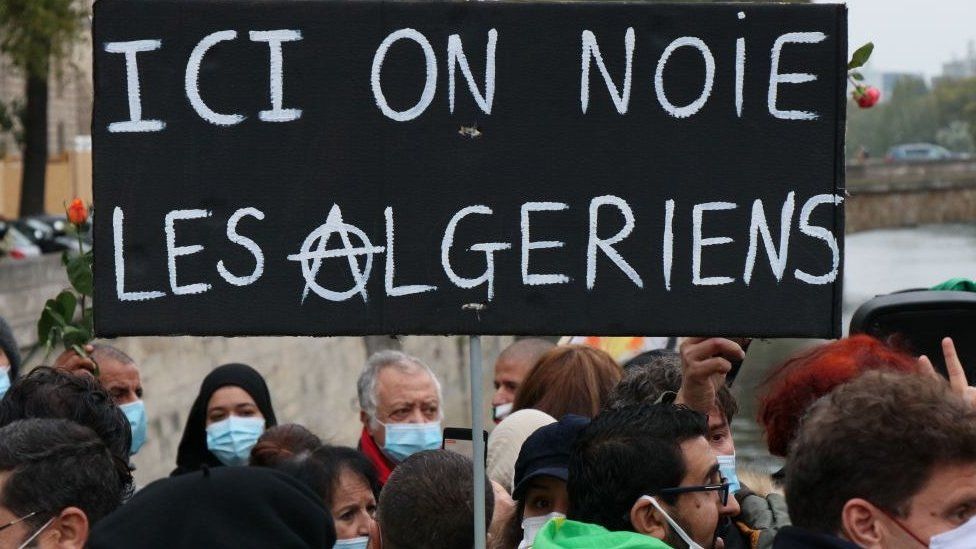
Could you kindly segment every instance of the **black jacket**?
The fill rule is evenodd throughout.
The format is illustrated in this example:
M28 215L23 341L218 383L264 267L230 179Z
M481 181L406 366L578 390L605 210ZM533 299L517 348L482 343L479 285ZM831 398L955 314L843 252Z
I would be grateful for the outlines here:
M775 538L773 545L773 549L861 549L857 545L851 542L835 536L814 532L791 526L787 526L779 530Z

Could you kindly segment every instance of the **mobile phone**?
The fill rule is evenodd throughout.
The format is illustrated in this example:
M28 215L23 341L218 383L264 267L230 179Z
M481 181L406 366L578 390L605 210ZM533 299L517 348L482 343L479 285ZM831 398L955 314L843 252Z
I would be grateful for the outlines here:
M951 336L970 385L976 384L976 340L973 336L976 329L976 292L919 290L902 292L877 297L865 303L855 312L850 325L850 333L866 333L888 342L915 355L925 354L941 375L948 376L941 347L942 338Z
M473 459L473 444L472 429L468 428L462 428L448 427L444 429L442 448L465 456L469 458ZM484 441L487 447L488 432L487 431L482 431Z

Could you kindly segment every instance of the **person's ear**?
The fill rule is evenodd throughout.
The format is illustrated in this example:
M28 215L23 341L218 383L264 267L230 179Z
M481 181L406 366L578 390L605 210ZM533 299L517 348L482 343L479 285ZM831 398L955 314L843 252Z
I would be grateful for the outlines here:
M360 413L360 419L363 424L367 427L368 430L369 426L369 416L365 411L361 410Z
M845 503L841 515L842 535L858 546L867 549L882 549L885 545L885 540L891 536L886 536L886 529L880 518L883 514L871 503L861 498L853 498Z
M87 517L83 511L76 507L68 507L61 511L60 515L53 521L51 527L54 531L56 543L56 547L60 549L80 549L84 548L87 542L89 534L89 523Z
M631 509L629 517L634 530L638 533L662 540L666 538L668 531L667 521L659 511L646 499L642 498L637 500Z

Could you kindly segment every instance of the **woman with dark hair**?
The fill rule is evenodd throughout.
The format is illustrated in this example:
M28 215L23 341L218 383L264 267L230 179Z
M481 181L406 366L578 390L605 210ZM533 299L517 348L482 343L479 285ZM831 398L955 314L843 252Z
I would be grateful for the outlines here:
M278 463L292 458L305 452L312 452L322 445L320 438L302 425L294 424L282 424L267 429L259 438L250 453L250 466L275 467Z
M277 423L269 392L264 379L255 369L243 364L226 364L215 369L204 378L198 395L191 408L177 453L177 467L170 475L174 476L197 470L203 466L214 467L225 465L246 465L252 449L266 427L274 427Z
M530 408L539 410L559 419L569 413L591 418L597 415L611 390L622 378L622 369L609 354L601 350L582 345L561 345L547 352L532 369L516 392L513 411Z
M323 502L329 510L335 526L338 540L335 547L363 549L367 546L369 533L373 523L380 487L376 471L370 461L358 451L347 447L324 445L312 452L301 453L293 458L278 462L274 468L300 480L321 496Z

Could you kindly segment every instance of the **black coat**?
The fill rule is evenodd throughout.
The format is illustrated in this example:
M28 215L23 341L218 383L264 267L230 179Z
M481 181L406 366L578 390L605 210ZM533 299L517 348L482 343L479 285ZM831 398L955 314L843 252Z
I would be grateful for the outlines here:
M92 549L187 549L210 548L263 549L331 549L337 539L331 515L320 497L299 481L281 472L259 467L224 467L212 470L205 468L201 471L164 479L152 483L139 492L127 503L95 525L87 548Z
M779 530L774 541L773 549L859 549L859 546L851 542L836 536L814 532L791 526L787 526Z

